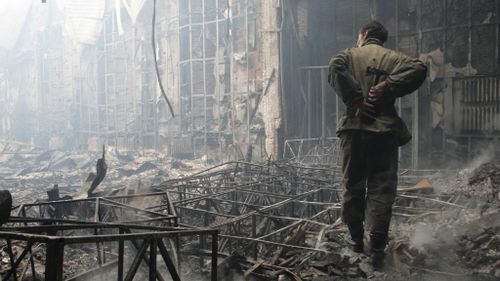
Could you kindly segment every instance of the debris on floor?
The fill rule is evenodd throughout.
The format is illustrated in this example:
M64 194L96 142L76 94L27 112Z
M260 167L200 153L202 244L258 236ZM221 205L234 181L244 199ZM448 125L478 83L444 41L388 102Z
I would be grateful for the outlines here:
M54 176L41 177L41 170L54 172L50 167L55 165L64 171L63 167L82 167L77 173L73 170L72 178L80 176L80 182L92 182L91 177L84 181L84 175L92 171L94 160L89 156L78 156L89 163L82 166L77 157L56 152L45 152L36 157L25 157L25 161L45 163L39 171L24 169L25 181L32 185L46 184L42 197L49 199L30 204L29 199L34 199L13 185L12 192L16 202L12 217L0 231L21 231L28 226L83 223L97 223L96 233L85 232L84 228L61 232L68 239L80 231L85 235L105 235L107 227L144 226L173 231L201 231L213 229L218 231L217 248L212 248L213 240L202 235L198 240L192 236L172 240L166 239L174 263L180 265L180 271L173 264L168 270L185 277L209 280L212 273L212 260L208 257L216 251L219 257L218 268L219 280L365 280L437 280L451 276L458 280L494 280L500 276L500 214L498 197L491 195L498 191L498 164L486 163L472 170L448 171L402 171L394 211L390 242L387 248L387 265L384 271L375 271L370 265L368 255L355 253L346 247L347 228L340 222L341 178L339 167L305 165L298 163L269 161L265 163L228 162L208 168L197 160L171 160L158 156L124 156L107 147L105 158L109 168L96 196L79 198L75 196L84 192L83 185L49 187L47 180L58 179ZM116 244L103 242L65 247L64 273L68 278L82 273L82 264L87 268L99 268L105 265L103 258L114 260L119 254ZM26 278L34 273L42 275L45 257L48 253L43 243L27 244L21 241L0 244L2 272L8 272L14 259L27 249L32 252L18 266L17 275ZM134 248L125 264L133 264L132 258L141 256L148 252L138 245L128 244L127 249ZM124 185L132 178L141 179L136 186ZM21 163L11 162L11 167L21 167Z

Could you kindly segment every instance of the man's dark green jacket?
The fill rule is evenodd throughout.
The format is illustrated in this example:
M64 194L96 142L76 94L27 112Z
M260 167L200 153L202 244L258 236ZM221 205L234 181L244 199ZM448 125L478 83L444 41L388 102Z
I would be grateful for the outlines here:
M424 63L419 60L386 48L376 39L368 39L361 47L346 49L331 59L329 66L329 72L328 81L347 107L346 115L338 123L337 135L347 130L359 130L380 133L396 133L400 139L400 146L406 143L412 138L406 126L394 108L395 99L411 93L418 89L426 78L427 68ZM388 103L377 106L375 119L356 116L357 105L367 98L371 87L383 81L386 82L390 98Z

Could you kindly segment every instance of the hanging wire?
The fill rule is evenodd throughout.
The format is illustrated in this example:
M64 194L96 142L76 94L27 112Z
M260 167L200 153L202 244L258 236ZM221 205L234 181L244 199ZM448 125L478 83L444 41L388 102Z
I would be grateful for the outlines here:
M160 74L157 60L156 47L155 33L156 21L156 8L157 0L154 0L153 6L152 25L152 48L154 61L155 71L157 79L162 95L164 98L169 108L172 118L176 117L175 116L173 108L165 92L162 82Z

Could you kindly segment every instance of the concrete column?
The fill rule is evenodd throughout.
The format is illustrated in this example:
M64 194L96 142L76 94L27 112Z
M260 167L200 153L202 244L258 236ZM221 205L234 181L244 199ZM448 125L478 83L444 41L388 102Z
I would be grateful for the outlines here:
M283 116L282 99L280 88L280 17L277 15L281 15L280 4L281 0L261 0L261 20L262 24L261 33L261 44L260 48L262 60L263 82L264 85L263 90L269 82L269 86L262 100L260 110L265 126L265 147L267 154L275 159L279 157L280 153L279 149L280 145L280 134L283 121L282 116ZM274 78L272 74L274 69L275 73Z

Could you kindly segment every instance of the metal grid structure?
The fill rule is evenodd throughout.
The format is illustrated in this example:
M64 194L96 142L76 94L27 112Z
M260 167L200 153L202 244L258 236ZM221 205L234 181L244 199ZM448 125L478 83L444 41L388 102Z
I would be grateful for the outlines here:
M210 272L212 280L218 275L225 276L224 270L228 263L236 262L245 270L245 276L252 276L259 280L281 275L292 280L301 280L310 263L322 256L340 251L344 246L343 237L347 231L340 221L341 177L339 167L305 166L298 161L294 164L270 161L262 164L231 162L215 166L188 177L169 180L153 187L154 192L150 193L24 204L16 208L17 216L11 218L7 225L0 229L0 236L8 242L2 247L8 251L11 272L22 276L31 269L33 276L44 266L47 280L91 280L97 276L121 280L133 280L134 276L143 280L165 280L161 273L169 271L173 280L180 280L184 266L199 268L206 275ZM416 183L437 171L433 170L406 170L401 172L394 212L395 216L410 220L439 213L443 207L462 207L454 203L458 199L448 194L418 192L430 188ZM338 242L330 248L323 245L331 239ZM425 208L417 208L416 201L426 202ZM161 256L165 264L157 263L156 256ZM143 260L148 271L139 270ZM217 257L226 257L218 264ZM15 255L12 247L19 249ZM87 257L95 257L88 263Z
M264 147L260 140L263 134L262 124L256 124L258 105L262 96L261 63L259 45L259 1L249 0L190 0L182 1L159 1L157 9L158 17L155 24L157 37L156 47L151 47L151 23L148 19L152 3L147 0L137 22L132 23L130 18L117 16L117 11L113 5L107 5L102 22L102 32L95 46L79 46L75 49L70 40L62 35L62 27L57 25L38 39L37 59L34 64L39 70L39 94L37 104L36 132L46 145L51 139L45 132L57 131L66 148L87 149L94 150L104 142L124 150L153 149L167 149L173 155L191 156L216 155L218 159L239 158L254 146ZM163 99L158 95L157 80L154 70L153 51L157 53L159 70L178 117L171 119L165 111Z
M495 133L500 133L500 123L497 119L500 114L500 77L481 77L477 78L461 79L455 82L459 84L463 90L461 99L462 101L462 111L456 114L461 117L461 127L464 132L469 132L474 134Z
M220 231L219 253L245 253L254 260L263 259L261 265L278 266L281 270L294 261L293 256L288 256L288 262L281 262L290 252L307 253L309 259L315 253L325 253L318 245L323 238L326 229L335 228L340 212L338 183L335 182L336 170L324 168L312 168L269 162L266 166L241 162L229 162L184 179L176 179L165 182L154 188L158 190L168 190L172 196L174 206L178 212L181 226L216 228ZM291 278L297 277L293 272L285 273ZM200 245L205 245L206 241L200 241ZM253 274L259 274L255 267Z
M193 153L198 156L207 155L209 151L217 152L220 158L224 157L226 153L225 149L232 146L237 146L240 150L245 151L247 147L240 147L251 142L250 132L252 111L252 97L254 74L250 68L251 61L257 54L255 34L256 21L253 1L232 1L230 6L227 0L189 0L179 2L179 32L180 40L179 83L181 107L180 115L182 132L192 137ZM233 81L233 75L241 76L238 81ZM236 58L238 53L242 53L241 57Z
M342 116L345 106L339 98L334 92L327 80L329 68L326 64L326 66L310 66L301 68L301 85L300 89L305 97L305 109L303 113L301 128L302 133L301 135L307 138L319 138L334 137L339 120Z
M258 277L284 275L292 280L298 280L310 261L322 255L341 250L325 248L323 243L332 237L342 242L346 229L340 222L340 201L341 193L339 168L318 166L314 167L288 163L270 162L263 164L255 164L243 162L229 162L206 170L185 178L170 180L153 187L157 190L168 191L172 197L174 206L179 216L179 225L187 227L207 227L219 229L220 241L218 249L221 256L245 256L240 262L245 265L245 276L253 276L260 280L268 279ZM444 195L421 195L413 192L421 190L415 184L424 178L436 172L436 170L405 170L401 173L394 215L406 219L413 219L437 213L444 206L458 206L453 203L454 198ZM415 201L428 202L431 208L415 208ZM164 206L152 206L152 210L161 211ZM206 245L202 238L199 245Z
M104 277L114 276L120 281L127 281L134 280L142 263L146 262L148 269L148 276L142 280L165 280L158 268L157 253L159 252L165 265L174 281L181 281L179 274L164 239L198 235L211 237L212 260L211 281L217 281L217 230L195 230L161 227L153 227L124 224L76 224L68 223L64 224L60 222L55 225L45 225L52 223L48 221L32 219L18 221L24 224L30 223L38 225L30 226L10 226L0 228L0 236L7 241L11 269L6 274L3 280L10 280L10 276L15 276L22 261L29 257L24 272L28 269L28 264L31 264L32 277L37 276L32 250L35 246L44 248L45 256L41 262L45 265L45 280L61 281L66 280L92 280L97 276ZM79 249L81 254L97 253L98 266L93 269L66 276L64 270L72 258L81 262L81 257L68 257L68 248ZM12 242L22 246L23 250L16 258L12 250ZM95 251L90 250L84 245L93 244L94 242L97 246ZM133 254L126 255L126 250L132 250ZM125 243L130 244L128 249Z
M482 77L470 77L453 79L452 84L453 86L450 91L445 97L445 107L452 109L446 117L445 126L446 126L445 137L443 144L443 150L449 152L445 155L454 154L469 160L482 151L490 144L498 145L500 138L500 76L484 76Z
M75 105L74 130L77 137L77 147L84 148L88 146L90 141L106 142L122 149L131 150L142 148L157 148L158 134L157 98L153 82L156 81L153 72L151 47L143 40L137 40L136 35L138 28L127 25L128 32L119 35L119 28L115 20L115 9L106 12L103 22L102 36L98 42L92 57L81 57L79 70L74 72L81 74L74 79L74 95ZM97 78L94 83L88 78L93 76ZM138 53L142 58L142 62L137 59Z
M37 52L37 59L39 75L38 85L39 89L36 99L36 119L33 123L36 125L34 133L37 136L43 136L44 138L38 141L42 146L50 144L50 138L47 134L58 135L69 128L68 120L62 116L70 116L71 108L71 102L64 93L73 91L69 76L64 76L65 73L74 74L74 65L71 59L70 44L62 35L62 27L54 26L46 33L40 36ZM54 44L55 48L48 48ZM60 142L54 145L61 146Z
M172 280L179 281L181 277L181 265L184 261L183 245L192 241L194 237L201 236L207 253L197 257L203 265L205 255L211 256L210 280L217 280L217 253L218 230L178 227L178 218L168 192L155 192L151 193L125 195L24 204L14 209L16 216L10 218L4 227L0 227L0 237L6 240L6 248L9 256L10 268L3 276L3 280L18 280L18 275L21 281L29 269L33 278L42 274L36 270L42 265L45 269L45 280L92 280L98 276L102 278L133 281L135 276L143 273L139 270L143 261L148 269L148 275L139 278L150 280L166 280L161 273L166 271L170 273ZM160 211L150 210L147 206L156 204L162 207ZM157 264L157 253L161 256L164 264ZM17 248L18 255L14 255L13 246ZM37 254L32 253L36 247Z
M139 194L101 197L44 202L39 202L27 204L22 204L14 209L18 217L28 218L53 219L60 219L83 222L106 223L104 222L143 224L162 226L177 226L177 216L172 206L172 202L167 192L155 193ZM161 204L167 207L161 212L155 212L142 208L152 203Z
M283 159L293 162L306 163L312 164L335 165L339 165L340 148L339 139L336 137L331 137L327 138L296 139L285 140Z

